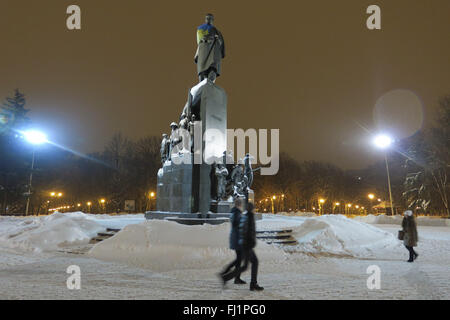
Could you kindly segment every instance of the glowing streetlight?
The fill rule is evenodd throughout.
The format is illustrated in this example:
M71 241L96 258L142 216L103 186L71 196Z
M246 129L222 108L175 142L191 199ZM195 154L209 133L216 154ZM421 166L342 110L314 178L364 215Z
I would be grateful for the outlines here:
M372 213L373 209L372 201L375 197L376 196L372 193L371 193L367 195L369 196L368 197L370 201L370 213Z
M100 199L100 203L104 204L106 201L105 199Z
M26 141L34 146L40 145L45 143L48 142L47 137L45 134L39 131L35 130L27 130L29 131L21 132ZM25 213L26 217L28 215L31 197L32 191L32 186L33 174L35 163L35 153L36 149L34 148L33 148L32 157L31 169L30 173L28 189L27 196L26 211Z
M274 206L274 200L276 200L276 195L273 195L271 199L271 203L272 213L276 214L275 213Z
M321 198L318 200L319 204L319 215L323 214L323 204L325 203L325 199Z
M386 150L390 147L393 142L392 138L384 134L379 134L381 135L377 135L374 139L373 142L378 148ZM385 150L385 159L387 175L388 184L390 201L391 211L391 215L395 214L394 213L393 202L392 195L390 178L388 162L387 156L387 152Z
M384 149L389 148L393 141L392 138L386 135L382 134L379 134L381 135L377 135L373 140L373 143L379 148Z
M339 207L340 206L340 202L335 202L333 206L332 207L332 212L334 215L335 208Z
M150 198L155 198L156 195L155 192L150 192Z
M30 130L22 133L25 140L31 144L36 145L44 144L44 143L48 142L47 137L44 133L36 130Z
M55 192L51 192L50 195L51 197L55 197L56 195L56 193Z
M63 196L63 192L62 194L61 192L57 194L58 197L62 197Z

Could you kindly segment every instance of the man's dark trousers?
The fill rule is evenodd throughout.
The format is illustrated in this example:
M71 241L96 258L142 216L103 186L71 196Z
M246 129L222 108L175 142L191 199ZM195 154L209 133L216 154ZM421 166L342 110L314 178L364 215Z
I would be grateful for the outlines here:
M222 273L224 280L227 281L231 280L233 278L239 279L240 277L241 272L240 271L242 259L242 250L240 249L236 249L238 250L235 250L236 255L236 259L228 265ZM233 266L235 268L232 270Z

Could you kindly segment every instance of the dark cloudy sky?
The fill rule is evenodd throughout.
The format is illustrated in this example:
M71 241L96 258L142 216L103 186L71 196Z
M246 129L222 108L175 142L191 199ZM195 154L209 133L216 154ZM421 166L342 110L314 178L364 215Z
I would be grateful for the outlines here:
M228 122L230 128L280 128L281 149L301 160L316 160L329 161L345 168L361 168L379 159L380 154L368 146L370 135L359 126L375 130L374 109L378 99L393 90L405 89L412 93L423 106L410 108L408 97L396 97L396 108L390 117L389 106L381 106L386 118L411 132L419 128L423 117L425 126L432 121L439 97L450 93L450 0L412 0L272 1L227 1L61 0L0 0L0 98L11 95L16 87L27 93L31 116L37 125L48 132L52 140L84 152L99 151L115 131L120 131L133 138L149 135L160 135L173 120L177 120L186 99L188 88L196 84L197 80L193 58L196 48L196 27L202 23L206 12L215 13L217 26L224 35L227 47L227 56L223 63L223 75L216 82L229 93ZM66 30L66 7L76 3L82 8L82 31ZM372 4L380 5L382 12L382 31L369 31L366 27L366 8Z

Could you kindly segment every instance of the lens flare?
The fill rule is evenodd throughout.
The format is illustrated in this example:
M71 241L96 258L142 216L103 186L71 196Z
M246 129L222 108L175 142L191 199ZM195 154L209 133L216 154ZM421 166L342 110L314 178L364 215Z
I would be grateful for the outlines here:
M403 139L411 136L421 129L423 125L424 115L422 101L415 93L409 90L401 89L397 89L386 92L376 102L373 113L374 115L374 121L379 132L388 132L397 139Z
M47 142L47 136L43 133L39 131L34 130L30 130L30 131L23 132L23 135L26 140L30 143L36 145L42 144Z
M384 149L388 148L392 143L393 142L391 138L389 136L382 134L380 134L373 139L373 143L379 148Z

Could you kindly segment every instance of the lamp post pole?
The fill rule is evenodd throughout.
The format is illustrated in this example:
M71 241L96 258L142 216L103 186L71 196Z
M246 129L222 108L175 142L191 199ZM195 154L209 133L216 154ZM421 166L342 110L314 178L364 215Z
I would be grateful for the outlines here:
M390 179L389 168L387 156L387 150L385 153L385 160L387 173L388 185L389 195L390 199L391 215L394 215L393 199L392 197L391 184Z
M29 209L31 197L32 189L32 184L34 167L35 159L35 148L33 147L32 157L31 170L29 179L28 190L28 195L26 207L25 215L28 216Z

